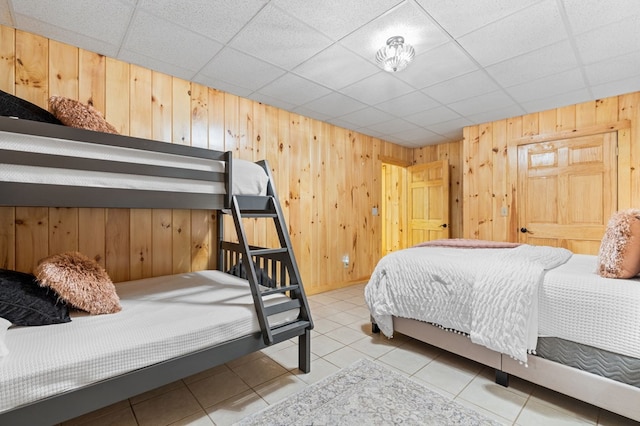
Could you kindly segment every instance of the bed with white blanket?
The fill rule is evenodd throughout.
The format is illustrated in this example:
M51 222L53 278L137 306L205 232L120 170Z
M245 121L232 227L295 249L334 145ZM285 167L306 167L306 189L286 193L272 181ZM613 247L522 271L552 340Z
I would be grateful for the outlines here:
M390 338L395 333L406 334L495 368L501 381L506 382L507 374L511 374L640 421L640 382L636 369L640 364L640 279L606 279L596 274L597 257L572 253L564 249L540 246L516 245L506 248L414 247L387 255L378 263L365 290L365 298L370 309L374 326ZM571 360L580 357L578 352L572 353L569 360L555 355L555 345L549 346L552 341L573 343L581 348L590 348L606 358L593 357L594 363L606 366L598 372ZM617 373L626 371L624 362L629 362L631 375L621 379ZM551 354L538 353L539 346ZM616 356L615 366L611 354Z

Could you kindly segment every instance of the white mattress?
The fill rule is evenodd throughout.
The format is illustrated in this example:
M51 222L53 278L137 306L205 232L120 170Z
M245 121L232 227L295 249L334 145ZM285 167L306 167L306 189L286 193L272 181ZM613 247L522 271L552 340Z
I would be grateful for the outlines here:
M256 332L260 329L249 288L246 281L219 271L198 272L152 278L117 284L116 288L121 299L122 311L116 314L93 316L85 315L73 316L71 323L34 327L18 327L9 329L6 336L7 356L0 358L0 412L52 395L73 389L117 375ZM272 323L293 321L299 314L297 309L270 317ZM289 298L283 295L270 295L265 306Z
M596 273L597 265L597 256L574 254L565 264L547 272L539 293L539 336L556 337L607 350L624 355L640 358L640 279L613 279L603 278Z
M131 174L76 170L51 167L40 167L6 164L0 164L0 181L105 188L112 188L212 194L225 194L224 182L220 182L149 176ZM209 172L224 172L226 164L222 161L165 153L44 137L0 131L0 151L8 150L114 161L133 164L150 165ZM237 195L264 195L268 177L260 166L252 162L238 159L233 159L233 193Z

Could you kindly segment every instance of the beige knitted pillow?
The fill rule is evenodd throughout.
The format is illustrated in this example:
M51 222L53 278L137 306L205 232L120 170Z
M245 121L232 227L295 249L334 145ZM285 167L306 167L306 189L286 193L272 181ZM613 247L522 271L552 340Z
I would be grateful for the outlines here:
M90 105L86 105L78 101L68 98L57 96L52 96L48 99L51 112L62 123L67 126L109 133L118 134L116 128L105 120L101 113Z
M628 209L614 214L609 221L603 238L600 247L598 258L599 267L598 272L601 276L609 278L630 278L636 276L640 271L640 209Z
M36 268L35 275L41 286L51 288L65 301L71 306L93 314L101 314L114 313L121 310L120 302L113 283L104 269L94 260L78 252L68 252L60 254L56 254L41 260Z

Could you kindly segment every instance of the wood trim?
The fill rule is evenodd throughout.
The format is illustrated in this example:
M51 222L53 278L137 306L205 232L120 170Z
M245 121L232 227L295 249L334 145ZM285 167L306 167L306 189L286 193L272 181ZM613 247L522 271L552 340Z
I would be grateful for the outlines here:
M515 146L543 142L593 135L612 132L631 128L631 120L622 120L616 122L586 127L579 129L573 129L550 133L527 136L510 140L510 145Z
M379 155L378 158L381 162L390 164L403 167L408 167L412 165L413 164L409 161L405 161L397 158L381 155Z

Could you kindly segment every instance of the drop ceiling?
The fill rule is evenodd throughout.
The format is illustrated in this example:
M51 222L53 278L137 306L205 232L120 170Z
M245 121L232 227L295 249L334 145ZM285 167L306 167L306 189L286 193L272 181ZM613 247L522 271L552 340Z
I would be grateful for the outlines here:
M190 0L0 0L0 23L264 103L405 146L417 147L462 139L462 127L640 90L640 0ZM405 71L389 74L375 64L375 52L394 35L400 35L416 49L416 58Z

